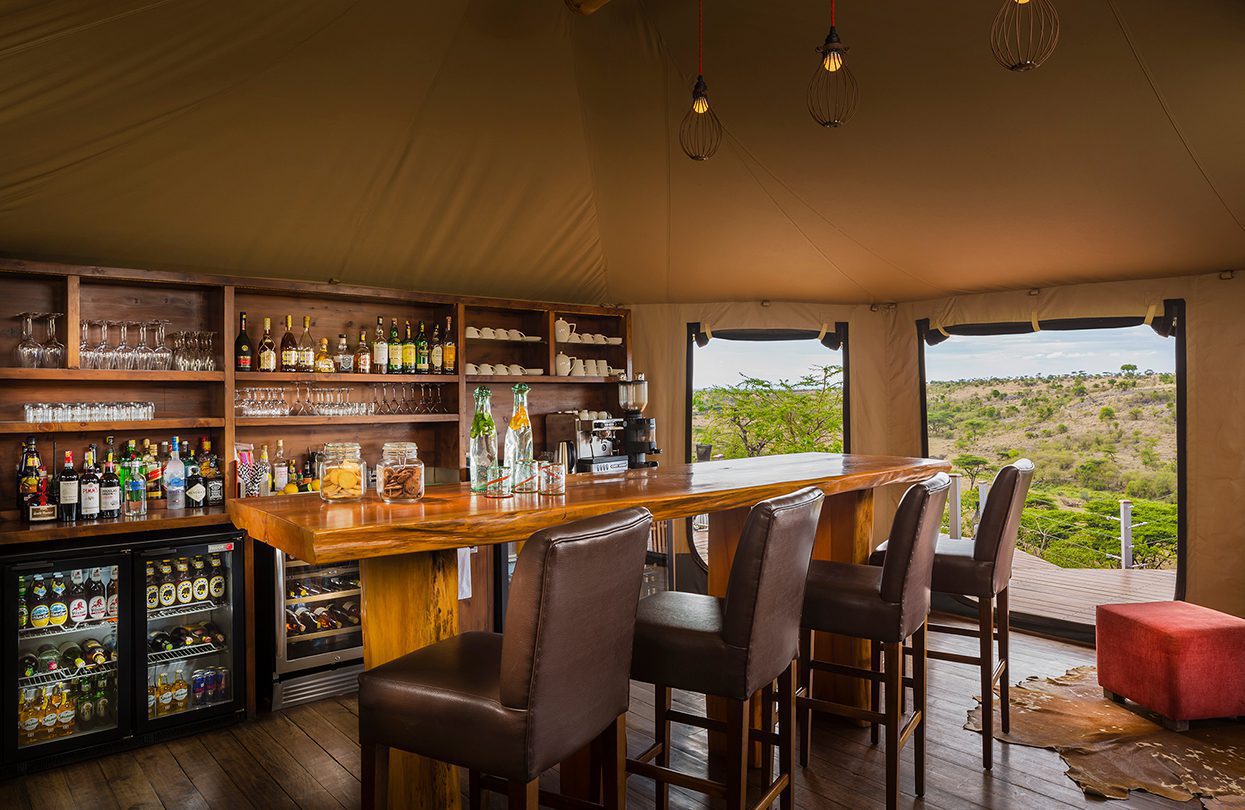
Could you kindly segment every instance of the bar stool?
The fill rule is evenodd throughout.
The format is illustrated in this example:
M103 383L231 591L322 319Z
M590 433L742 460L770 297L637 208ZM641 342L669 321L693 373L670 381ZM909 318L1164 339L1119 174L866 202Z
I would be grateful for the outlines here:
M1009 732L1009 584L1021 515L1034 472L1034 464L1027 459L1021 459L999 470L986 498L979 527L973 539L952 539L944 535L938 538L933 566L932 588L934 592L977 598L978 620L976 629L934 624L928 624L928 631L978 638L980 655L972 656L927 649L927 658L978 666L982 695L982 724L983 768L992 769L993 737L993 693L995 684L999 684L1001 729ZM887 553L885 541L870 557L870 564L881 566ZM997 637L998 663L994 662L993 645ZM994 610L996 598L998 619L996 636Z
M625 806L625 716L628 706L631 647L645 555L652 519L648 510L632 508L536 532L520 553L511 587L505 633L469 632L420 649L360 674L359 731L362 750L363 807L386 806L389 748L395 748L470 769L470 805L479 808L482 789L508 788L511 808L535 809L539 802L539 774L597 740L603 752L604 808Z
M799 616L823 495L813 487L762 502L750 510L732 565L725 598L669 591L641 600L637 620L631 678L656 685L655 744L625 765L629 773L655 779L658 810L667 808L669 783L725 799L728 810L742 810L746 805L749 740L760 741L766 754L766 782L774 745L779 749L779 775L755 807L766 807L778 797L781 808L794 809L794 683L792 667L797 651ZM720 783L670 769L670 723L674 722L726 733L728 780ZM725 722L670 710L672 687L723 698L727 706ZM750 731L750 699L763 691L764 728ZM774 734L772 683L778 679L778 734Z
M886 728L887 808L898 807L898 774L900 750L910 737L914 739L916 796L924 794L925 626L930 606L930 587L935 543L950 484L950 477L943 472L908 488L894 516L886 560L882 567L815 560L810 567L802 617L798 698L801 766L808 766L813 710L874 723L873 742L877 742L876 723ZM812 696L812 673L816 671L867 679L873 685L869 711ZM870 670L814 659L814 630L871 641L871 665ZM913 638L913 711L905 723L900 698L903 687L903 642ZM877 683L885 683L885 711L879 711ZM886 658L883 671L878 671L882 652Z

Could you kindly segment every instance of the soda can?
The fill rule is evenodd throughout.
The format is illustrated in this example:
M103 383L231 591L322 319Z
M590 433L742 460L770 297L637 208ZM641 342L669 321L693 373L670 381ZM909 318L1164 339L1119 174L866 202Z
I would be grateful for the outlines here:
M205 702L210 704L217 700L218 684L218 672L213 668L204 669L205 681Z
M199 669L192 672L191 686L194 706L202 706L206 704L206 675L205 670Z
M217 678L217 700L227 700L229 695L229 672L228 668L222 666L216 668Z

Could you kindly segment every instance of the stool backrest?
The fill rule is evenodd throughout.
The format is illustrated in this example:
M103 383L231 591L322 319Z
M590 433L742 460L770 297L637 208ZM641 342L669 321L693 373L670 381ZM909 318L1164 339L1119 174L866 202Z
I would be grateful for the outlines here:
M895 514L884 560L881 584L881 596L885 601L901 605L901 623L905 636L917 629L929 613L935 548L951 480L944 472L911 486L905 493Z
M568 748L572 752L597 735L608 723L627 710L634 629L652 517L647 509L631 508L538 531L526 542L519 556L509 594L501 658L500 701L504 707L528 711L528 753L540 763Z
M728 645L749 650L746 679L750 689L775 679L790 664L797 652L800 620L809 565L824 496L817 488L809 487L788 495L760 502L750 509L732 565L725 598L724 639Z
M974 541L974 559L994 563L994 588L996 592L1005 587L1011 578L1012 564L1023 508L1034 473L1034 465L1029 459L1020 459L1000 469L996 475L989 491Z

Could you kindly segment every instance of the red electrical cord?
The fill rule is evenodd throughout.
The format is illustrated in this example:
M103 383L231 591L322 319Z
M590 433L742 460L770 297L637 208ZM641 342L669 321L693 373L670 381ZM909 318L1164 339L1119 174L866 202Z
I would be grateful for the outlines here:
M698 0L698 74L703 76L703 0Z
M831 26L833 27L835 24L835 0L831 0Z

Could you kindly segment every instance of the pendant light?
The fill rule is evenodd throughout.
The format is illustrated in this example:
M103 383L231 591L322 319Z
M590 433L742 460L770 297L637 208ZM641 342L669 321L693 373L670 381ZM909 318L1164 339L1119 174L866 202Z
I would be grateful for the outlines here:
M995 58L1001 66L1015 72L1023 72L1039 67L1051 56L1058 42L1060 23L1058 14L1050 0L1006 0L996 16L991 33L991 46Z
M686 155L693 160L702 161L709 159L716 153L722 138L722 125L715 113L711 108L703 75L703 0L698 0L698 75L693 87L691 105L680 126L679 135L680 144Z
M848 47L842 44L836 26L835 0L831 0L831 26L824 43L816 50L819 55L818 63L807 89L807 103L809 112L815 121L823 127L839 127L848 121L854 113L858 102L858 86L847 61Z

